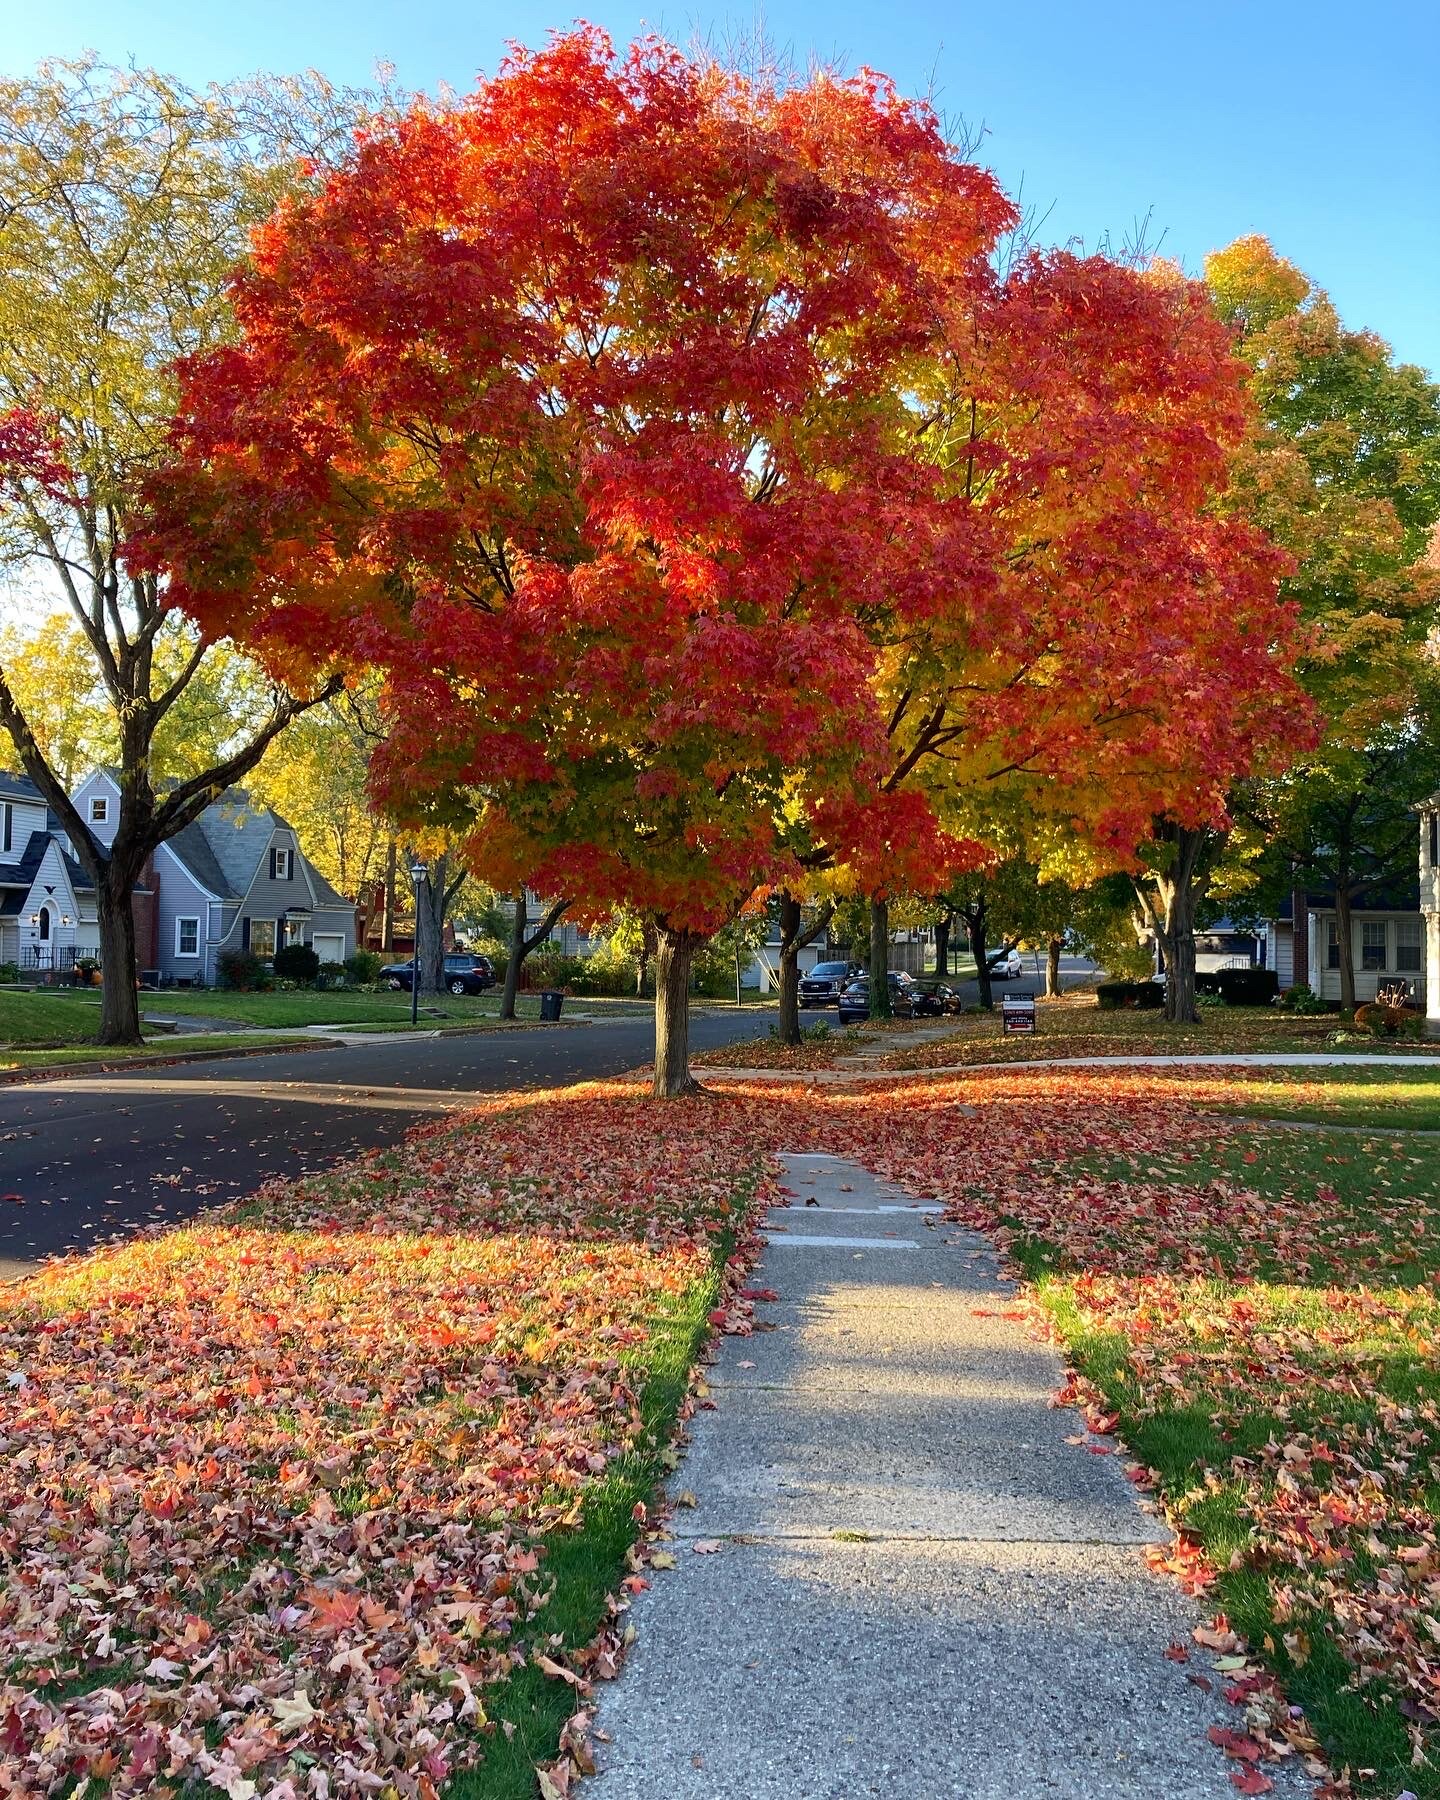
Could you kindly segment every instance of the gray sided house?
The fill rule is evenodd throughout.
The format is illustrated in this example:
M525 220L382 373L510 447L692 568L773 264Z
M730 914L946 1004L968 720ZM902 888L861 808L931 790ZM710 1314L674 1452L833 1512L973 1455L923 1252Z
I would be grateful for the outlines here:
M23 775L0 769L0 963L17 964L23 973L43 974L71 967L77 958L97 957L99 938L96 899L92 885L72 855L38 789ZM141 911L149 900L149 887L136 891Z
M280 815L252 805L243 790L229 789L198 818L161 847L154 858L157 894L154 969L164 980L214 985L221 954L228 950L248 950L266 961L285 944L304 943L313 947L322 962L343 962L355 951L355 907L336 892L306 858L293 828ZM108 842L114 831L119 798L117 785L107 773L97 772L76 791L75 801L93 833Z

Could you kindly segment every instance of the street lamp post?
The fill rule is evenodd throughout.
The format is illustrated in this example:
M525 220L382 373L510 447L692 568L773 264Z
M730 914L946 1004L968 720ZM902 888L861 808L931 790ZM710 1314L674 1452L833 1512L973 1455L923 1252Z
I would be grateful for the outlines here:
M422 881L428 881L428 870L426 864L417 857L409 863L409 871L414 892L414 915L415 927L412 947L411 970L411 1027L418 1025L418 991L420 970L419 955L420 923L420 888Z

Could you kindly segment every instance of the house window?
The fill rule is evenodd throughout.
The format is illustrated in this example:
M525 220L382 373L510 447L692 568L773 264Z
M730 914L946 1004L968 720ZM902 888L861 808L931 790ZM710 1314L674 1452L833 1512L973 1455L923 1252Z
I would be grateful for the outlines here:
M292 851L287 847L276 846L270 850L271 880L286 882L292 878Z
M90 799L89 806L89 817L91 823L104 823L108 821L108 796L95 796Z
M37 928L39 941L48 942L51 937L51 913L48 906L42 906L39 911Z
M1415 973L1421 972L1424 967L1424 928L1421 919L1400 919L1395 922L1395 967L1398 972Z
M276 947L276 926L274 920L251 919L249 923L249 948L253 954L263 960L273 958Z
M1326 968L1337 971L1341 966L1339 937L1337 926L1332 920L1327 926Z
M296 918L287 918L284 926L285 944L290 945L304 943L305 920Z
M199 952L199 917L178 916L175 922L175 953L177 957L196 957Z
M1386 924L1382 921L1366 921L1361 924L1361 966L1364 971L1385 971L1388 966L1386 943Z

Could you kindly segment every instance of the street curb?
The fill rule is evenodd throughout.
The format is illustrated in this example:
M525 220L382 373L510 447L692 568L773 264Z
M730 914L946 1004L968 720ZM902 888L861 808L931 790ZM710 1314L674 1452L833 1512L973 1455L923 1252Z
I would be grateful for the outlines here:
M188 1063L250 1058L263 1055L299 1053L343 1047L336 1040L320 1038L311 1040L295 1040L272 1044L214 1050L199 1050L186 1054L164 1054L127 1058L109 1061L70 1062L13 1070L0 1070L0 1087L30 1084L94 1074L114 1074L136 1069L176 1066Z

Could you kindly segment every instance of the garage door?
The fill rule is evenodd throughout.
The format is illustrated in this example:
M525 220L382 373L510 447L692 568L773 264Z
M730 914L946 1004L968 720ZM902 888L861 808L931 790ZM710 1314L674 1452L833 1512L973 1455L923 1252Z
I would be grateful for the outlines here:
M317 934L313 937L313 948L322 963L329 962L339 963L345 960L345 939L343 934Z

